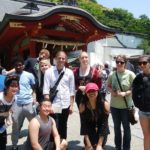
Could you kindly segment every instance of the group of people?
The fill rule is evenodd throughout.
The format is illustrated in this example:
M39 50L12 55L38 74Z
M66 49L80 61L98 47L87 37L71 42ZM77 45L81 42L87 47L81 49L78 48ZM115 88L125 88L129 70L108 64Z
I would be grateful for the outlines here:
M103 70L103 64L98 64L93 67L90 66L87 52L82 51L79 58L80 66L72 70L66 67L67 57L66 53L63 51L58 51L55 58L56 64L54 67L50 63L50 54L48 50L42 49L39 54L39 58L29 58L24 62L20 56L13 59L14 69L8 72L5 81L5 88L0 94L0 129L5 125L10 123L12 117L12 149L14 150L18 149L17 145L19 137L19 134L25 118L27 118L29 122L29 130L27 140L24 145L24 149L46 150L50 149L59 150L66 150L68 145L67 140L67 123L69 115L73 113L74 99L78 106L80 119L80 133L84 138L85 150L102 150L106 143L109 132L108 119L110 111L111 112L114 124L115 137L114 138L116 150L130 150L131 137L130 124L128 118L127 106L124 100L125 96L129 107L134 105L139 108L140 121L144 136L144 150L148 150L150 142L150 98L148 92L150 92L150 56L143 56L139 58L139 66L142 72L136 76L132 71L126 69L127 58L123 55L118 55L116 58L116 70L109 73ZM6 129L4 132L0 133L0 145L2 145L4 150L6 149L7 137ZM111 99L110 103L106 100L107 88L111 94ZM137 98L133 93L142 93L143 97L137 102ZM37 111L35 112L33 106L38 106ZM137 84L139 88L143 84L143 88L137 90ZM122 138L121 125L123 126L123 136Z

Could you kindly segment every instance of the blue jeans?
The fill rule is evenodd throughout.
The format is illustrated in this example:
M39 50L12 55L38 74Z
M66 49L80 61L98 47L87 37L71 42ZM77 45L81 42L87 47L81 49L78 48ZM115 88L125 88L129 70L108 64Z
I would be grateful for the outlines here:
M112 117L114 123L114 127L115 137L114 137L116 149L118 150L122 150L122 146L123 148L123 150L130 150L131 134L130 128L130 124L128 120L128 114L127 109L119 109L111 107L111 111ZM122 140L121 127L121 123L123 127L123 141ZM122 144L123 143L123 146Z

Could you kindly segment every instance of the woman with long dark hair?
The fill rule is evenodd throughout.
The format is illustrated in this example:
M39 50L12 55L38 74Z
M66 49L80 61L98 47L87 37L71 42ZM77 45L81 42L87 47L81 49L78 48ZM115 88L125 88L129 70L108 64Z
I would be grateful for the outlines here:
M84 135L84 138L85 150L102 150L104 145L105 145L107 140L107 136L109 133L108 122L109 110L109 106L108 102L103 100L99 92L99 90L98 86L94 83L88 83L85 88L85 94L86 92L85 98L85 102L80 104L79 108L80 112L81 120L81 135Z
M148 55L143 55L145 56L141 56L138 61L139 67L141 71L136 77L133 82L132 89L132 95L134 103L137 108L139 108L139 116L140 122L142 129L144 137L144 150L149 150L150 148L150 56Z

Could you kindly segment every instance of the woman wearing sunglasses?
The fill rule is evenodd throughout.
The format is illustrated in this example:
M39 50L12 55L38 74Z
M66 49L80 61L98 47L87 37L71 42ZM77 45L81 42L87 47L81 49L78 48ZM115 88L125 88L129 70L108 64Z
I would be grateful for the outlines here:
M132 83L135 77L135 75L132 71L125 69L127 60L125 55L118 55L116 58L116 71L112 72L109 77L108 80L108 88L111 93L111 112L114 124L115 140L114 138L115 142L116 150L130 150L131 134L130 128L130 124L128 120L128 112L127 107L124 98L125 96L129 107L133 105L133 99L132 101L131 91ZM123 137L122 135L121 128L121 124L123 127ZM122 89L122 91L120 87L120 86L121 85ZM120 85L119 86L119 81L120 83ZM118 80L117 78L118 75Z
M144 137L144 150L149 150L150 148L150 55L144 56L140 57L138 62L141 73L138 74L133 82L132 95L135 106L139 108L139 114L140 122L142 129Z

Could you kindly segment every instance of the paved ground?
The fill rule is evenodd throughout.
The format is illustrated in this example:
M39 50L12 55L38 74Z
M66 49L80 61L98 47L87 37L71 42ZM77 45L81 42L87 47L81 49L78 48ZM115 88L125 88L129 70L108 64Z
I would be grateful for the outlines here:
M69 150L81 150L83 148L83 144L82 139L84 139L80 136L79 131L80 127L79 114L76 106L75 104L75 109L73 114L69 117L68 126L68 134ZM143 150L143 137L141 129L139 123L131 127L132 136L131 147L132 147L131 150ZM109 118L110 132L110 136L109 134L107 145L105 146L105 150L115 150L114 145L114 138L113 125L111 117L111 114ZM20 150L22 149L22 145L26 139L27 133L28 121L25 121L24 125L21 131L21 134L18 145ZM11 127L9 127L8 130L8 143L7 150L9 150L11 147L11 137L10 139L11 131Z

